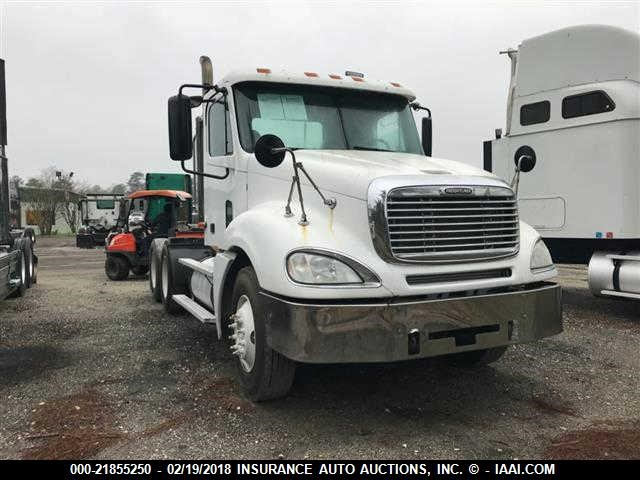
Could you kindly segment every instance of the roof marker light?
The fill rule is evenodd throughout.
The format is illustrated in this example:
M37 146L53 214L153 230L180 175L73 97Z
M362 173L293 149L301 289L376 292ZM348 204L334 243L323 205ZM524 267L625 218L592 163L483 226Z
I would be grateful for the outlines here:
M401 84L400 84L396 82L390 82L391 85L395 87L401 87Z
M304 72L304 74L308 77L318 77L318 74L314 72Z
M329 74L329 77L332 79L336 79L340 80L343 78L339 75L335 74Z
M268 74L272 73L270 72L272 71L268 68L258 68L256 69L257 73Z
M353 80L357 82L363 82L365 81L362 77L352 76L351 75L352 80Z

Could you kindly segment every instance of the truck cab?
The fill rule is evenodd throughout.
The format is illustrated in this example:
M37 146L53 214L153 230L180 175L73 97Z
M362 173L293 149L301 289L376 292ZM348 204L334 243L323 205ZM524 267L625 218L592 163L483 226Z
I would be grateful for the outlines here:
M240 381L250 399L264 400L284 395L292 384L296 363L385 362L452 354L457 361L486 362L498 359L510 344L534 340L561 332L560 287L549 281L557 274L548 252L537 231L519 220L515 192L495 175L467 165L431 156L430 114L423 119L421 140L412 112L428 111L415 102L415 95L397 82L374 81L354 72L335 74L277 72L264 68L231 74L214 85L209 60L202 57L203 84L185 85L169 101L170 158L181 162L184 171L203 177L205 237L201 242L175 238L154 240L152 261L157 262L162 293L160 298L170 312L184 309L203 322L215 324L220 339L229 336L231 352L237 356ZM193 138L191 110L201 108ZM199 88L203 95L186 96L184 89ZM184 163L195 156L193 171Z
M581 25L549 32L523 41L518 48L506 50L511 62L511 76L507 99L506 133L484 143L484 167L507 181L513 178L516 164L524 155L533 161L519 176L519 203L521 218L539 230L557 263L589 263L589 286L596 296L640 298L640 34L606 25Z

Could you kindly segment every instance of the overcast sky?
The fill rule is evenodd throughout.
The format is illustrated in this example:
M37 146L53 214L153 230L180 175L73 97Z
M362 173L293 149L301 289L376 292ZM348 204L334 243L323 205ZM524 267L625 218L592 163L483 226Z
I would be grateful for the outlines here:
M432 109L434 121L434 155L481 166L481 141L492 137L495 127L503 127L509 66L506 58L497 51L518 45L523 39L566 26L598 22L640 32L640 7L638 2L454 2L306 2L298 0L294 2L219 2L197 3L71 2L42 4L0 1L1 16L0 54L6 61L10 174L29 178L50 165L73 171L88 183L106 186L126 180L132 171L170 171L179 169L168 157L166 101L182 82L200 82L198 57L204 53L213 59L215 80L233 69L257 66L342 73L348 68L366 73L368 77L400 82L416 91L419 101Z

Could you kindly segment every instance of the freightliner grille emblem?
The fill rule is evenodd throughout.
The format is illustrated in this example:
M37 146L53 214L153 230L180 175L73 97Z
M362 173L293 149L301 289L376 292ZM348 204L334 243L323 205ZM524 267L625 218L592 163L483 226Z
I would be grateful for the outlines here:
M444 189L443 193L445 194L452 195L471 195L473 194L473 190L472 188L464 187L449 187Z

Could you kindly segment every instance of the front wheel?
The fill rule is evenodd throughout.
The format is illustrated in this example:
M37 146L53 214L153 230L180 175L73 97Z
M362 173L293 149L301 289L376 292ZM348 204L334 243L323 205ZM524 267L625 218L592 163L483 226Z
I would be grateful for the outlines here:
M268 311L258 293L259 287L255 272L252 267L244 267L238 274L233 291L231 308L232 350L233 354L238 357L237 365L240 377L240 381L247 397L255 401L262 401L285 396L289 391L294 379L296 364L292 361L269 347L266 342L266 329L265 322Z
M105 262L105 272L108 278L114 281L119 281L123 280L127 278L129 273L129 265L128 261L124 258L120 256L108 255Z

